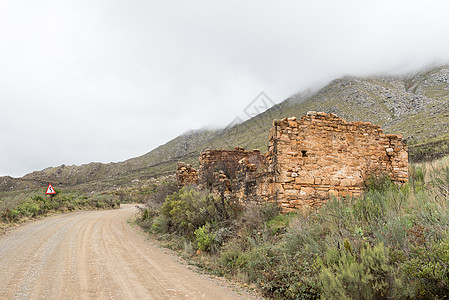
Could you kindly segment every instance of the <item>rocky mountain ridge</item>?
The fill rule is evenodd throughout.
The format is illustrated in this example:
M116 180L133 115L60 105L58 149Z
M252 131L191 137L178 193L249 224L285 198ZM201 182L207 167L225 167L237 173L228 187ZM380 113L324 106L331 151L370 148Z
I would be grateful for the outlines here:
M21 178L0 177L0 191L13 191L37 188L48 182L55 182L57 186L86 190L100 190L117 189L132 182L144 182L156 176L171 174L175 172L176 161L182 160L195 165L200 152L208 148L230 148L241 146L251 150L257 148L265 152L268 140L268 131L274 119L295 116L300 117L310 110L334 113L350 121L369 121L382 127L386 133L401 134L408 140L411 160L429 159L449 153L449 66L445 65L430 68L411 74L400 76L385 75L366 77L347 76L334 80L316 92L307 92L296 94L258 115L233 127L219 130L191 130L144 155L121 162L108 164L92 163L79 166L60 166L30 173Z

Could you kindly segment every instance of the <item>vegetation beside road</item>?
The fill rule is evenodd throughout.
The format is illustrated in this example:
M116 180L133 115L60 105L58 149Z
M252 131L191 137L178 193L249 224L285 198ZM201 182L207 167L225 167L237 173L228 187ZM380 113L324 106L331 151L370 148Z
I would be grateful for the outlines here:
M79 193L69 192L63 192L56 189L56 195L52 196L43 195L43 192L37 192L26 195L20 194L9 197L2 197L0 201L0 229L7 227L12 224L20 223L26 221L53 213L59 213L84 209L95 209L120 208L120 202L118 198L111 194L93 194L87 195Z
M333 199L319 210L306 213L280 214L276 206L268 204L257 207L244 207L213 196L206 192L187 187L173 193L175 186L168 184L160 185L147 200L147 208L142 210L137 218L137 223L150 233L168 242L169 246L180 251L195 263L214 273L241 281L260 290L268 297L278 299L442 299L449 295L449 157L436 162L410 165L410 182L402 187L395 186L387 177L372 178L367 184L367 191L362 197Z

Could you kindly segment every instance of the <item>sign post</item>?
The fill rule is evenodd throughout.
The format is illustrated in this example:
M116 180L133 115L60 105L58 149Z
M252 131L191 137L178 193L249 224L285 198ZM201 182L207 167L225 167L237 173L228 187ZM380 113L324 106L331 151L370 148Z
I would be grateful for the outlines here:
M46 195L50 195L51 199L53 199L53 198L56 194L56 192L50 182L45 193Z

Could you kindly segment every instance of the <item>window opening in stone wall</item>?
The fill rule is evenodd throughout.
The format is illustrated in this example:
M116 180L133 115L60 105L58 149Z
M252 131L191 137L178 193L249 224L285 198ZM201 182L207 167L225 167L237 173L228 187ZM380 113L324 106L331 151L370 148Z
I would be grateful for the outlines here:
M305 150L301 150L302 155L303 157L307 157L307 151Z

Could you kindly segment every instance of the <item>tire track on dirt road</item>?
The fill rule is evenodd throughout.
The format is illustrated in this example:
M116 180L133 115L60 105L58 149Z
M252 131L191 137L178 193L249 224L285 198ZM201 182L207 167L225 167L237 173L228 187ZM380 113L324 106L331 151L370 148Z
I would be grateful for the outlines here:
M220 281L195 272L185 265L180 264L175 257L152 243L147 241L143 235L127 223L128 218L138 211L133 205L122 205L122 208L115 210L88 211L50 217L30 223L10 231L0 238L0 299L256 299L256 297L243 291L237 292Z

